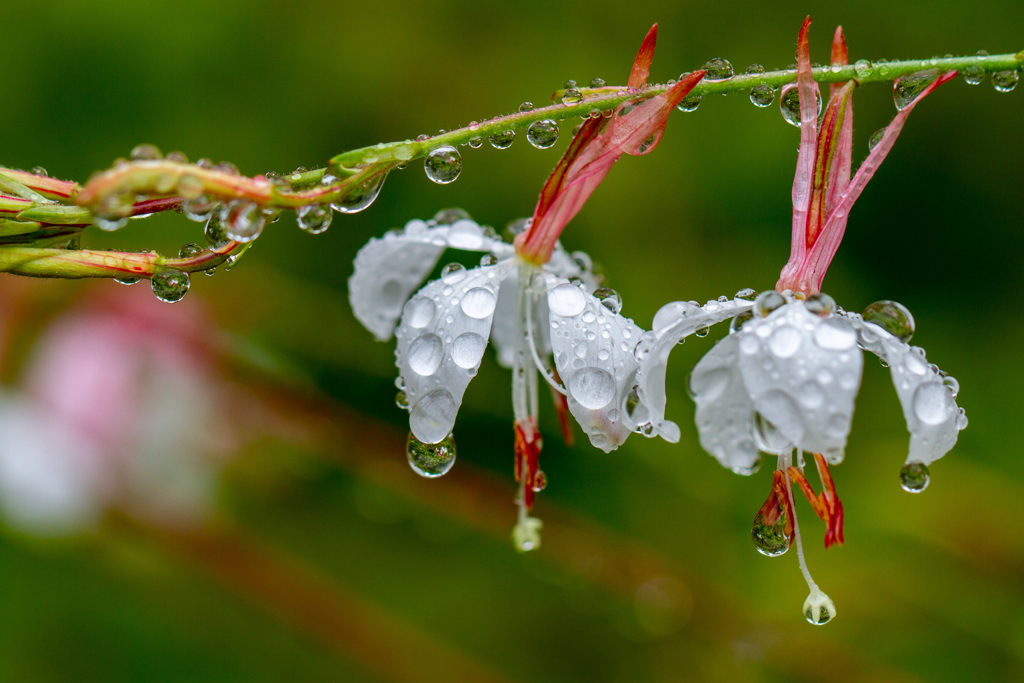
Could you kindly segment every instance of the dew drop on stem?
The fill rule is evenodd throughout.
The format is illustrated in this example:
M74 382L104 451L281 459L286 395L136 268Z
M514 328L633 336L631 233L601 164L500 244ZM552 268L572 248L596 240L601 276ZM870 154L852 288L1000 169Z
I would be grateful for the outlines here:
M526 136L531 145L539 149L547 149L554 145L558 138L559 132L558 124L554 120L546 119L532 123L527 130Z
M180 301L189 290L190 282L189 273L173 270L166 270L153 275L151 279L152 291L160 301L171 303Z
M427 176L431 181L440 184L448 184L457 179L462 169L461 156L457 149L448 145L433 149L424 160L424 169Z

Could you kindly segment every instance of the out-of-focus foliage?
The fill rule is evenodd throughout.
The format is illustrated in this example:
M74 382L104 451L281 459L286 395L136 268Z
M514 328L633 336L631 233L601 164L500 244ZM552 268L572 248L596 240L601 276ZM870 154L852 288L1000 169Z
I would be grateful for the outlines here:
M922 103L856 208L824 289L852 310L884 297L903 302L917 317L917 342L958 379L971 424L952 453L933 467L931 487L918 497L899 490L907 434L885 369L866 367L846 463L832 471L847 514L846 546L826 552L817 541L807 543L816 578L837 603L837 620L822 629L806 625L798 611L806 592L792 556L769 560L753 551L748 528L770 485L769 467L751 478L736 477L699 450L685 387L686 372L714 341L695 339L672 354L668 411L685 429L679 446L635 437L612 455L560 445L549 405L542 466L550 481L535 510L547 522L541 551L517 555L506 537L514 521L508 378L488 359L459 414L457 466L440 481L421 480L404 463L405 414L393 406L393 350L372 341L347 310L345 286L355 252L369 237L454 204L494 227L529 213L569 134L553 149L463 149L463 174L451 186L432 185L416 164L390 176L376 204L316 237L299 232L290 216L271 226L233 272L193 278L192 291L179 305L156 304L143 284L3 281L1 377L5 394L23 392L57 325L104 296L199 321L214 357L206 378L240 393L198 419L185 415L177 445L195 455L196 429L215 452L208 473L220 486L190 513L146 505L127 481L113 482L104 520L73 537L39 539L9 519L0 540L0 674L3 680L536 680L917 680L1010 679L1024 671L1024 533L1024 475L1019 438L1022 318L1012 309L1024 255L1022 94L956 80ZM567 79L624 82L638 42L654 20L661 26L651 81L672 79L714 56L774 68L792 64L797 30L807 11L813 15L812 60L825 63L831 29L842 22L854 61L1024 49L1024 16L1011 2L818 4L774 12L762 4L664 3L633 11L619 3L590 4L582 11L547 2L521 5L184 2L163 5L109 1L19 3L5 7L1 162L80 181L141 142L236 163L247 174L321 165L344 149L455 127L545 99ZM694 113L675 112L655 154L622 160L562 236L567 249L583 249L601 262L627 313L645 328L662 303L772 287L788 254L791 182L799 135L778 113L733 96L706 99ZM172 214L137 222L116 235L88 234L88 245L173 251L201 237L198 226ZM855 157L895 112L888 88L873 85L856 93ZM824 531L805 510L808 540Z

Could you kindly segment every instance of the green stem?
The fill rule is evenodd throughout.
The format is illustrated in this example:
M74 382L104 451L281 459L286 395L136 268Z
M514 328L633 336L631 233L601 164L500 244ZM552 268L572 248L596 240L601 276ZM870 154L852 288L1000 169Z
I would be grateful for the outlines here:
M0 271L35 277L48 277L68 279L85 278L135 277L148 278L161 271L172 270L191 272L210 269L224 262L240 244L232 241L219 248L208 249L194 256L183 258L166 258L155 252L136 253L107 251L9 246L0 247Z

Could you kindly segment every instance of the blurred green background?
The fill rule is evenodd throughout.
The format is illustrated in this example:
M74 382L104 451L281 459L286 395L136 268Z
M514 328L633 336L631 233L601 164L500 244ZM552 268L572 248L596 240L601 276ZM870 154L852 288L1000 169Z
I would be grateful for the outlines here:
M680 445L635 438L608 456L582 444L564 448L550 404L542 405L543 467L551 482L534 509L547 524L541 551L516 554L507 538L514 522L509 375L489 358L469 389L456 428L460 461L442 481L421 480L403 463L404 413L393 406L393 344L376 344L348 311L346 284L358 246L388 229L456 205L492 226L529 214L569 135L545 152L518 141L507 151L463 148L463 174L449 187L430 184L416 163L389 178L376 204L315 238L298 231L291 216L273 224L234 271L196 279L182 304L210 316L209 335L223 340L216 372L261 406L261 429L238 437L207 510L186 522L118 513L72 536L40 539L12 524L0 534L0 681L530 680L535 681L1008 680L1024 676L1024 467L1020 437L1023 320L1014 308L1024 261L1024 92L1004 94L957 79L921 105L855 209L824 288L850 311L887 297L909 306L928 357L959 379L970 424L952 453L932 467L932 486L921 496L905 494L897 481L909 437L887 372L868 358L846 462L833 471L846 511L846 546L824 551L823 526L801 507L809 563L819 584L836 602L839 617L825 628L806 625L799 610L807 592L793 556L764 559L749 542L750 522L770 490L770 466L748 479L731 474L699 449L684 384L688 370L725 330L676 349L670 369L669 411L684 429ZM775 68L791 65L800 21L812 14L812 60L825 62L834 25L845 27L852 60L1011 52L1024 48L1024 11L1008 2L712 3L403 3L66 1L5 5L1 163L81 181L140 143L236 163L246 175L319 166L341 150L452 128L545 100L567 79L623 82L649 24L661 26L651 80L664 81L716 57ZM790 191L799 135L773 107L761 111L739 95L707 99L694 114L675 112L655 154L622 160L562 237L601 262L627 313L645 328L662 303L772 287L789 253ZM8 325L3 380L13 392L50 320L94 297L151 297L145 286L4 280L22 304ZM88 233L87 246L173 251L201 230L178 215L139 221L117 235ZM867 154L867 138L895 115L889 88L873 84L856 94L855 163ZM238 405L207 417L235 424Z

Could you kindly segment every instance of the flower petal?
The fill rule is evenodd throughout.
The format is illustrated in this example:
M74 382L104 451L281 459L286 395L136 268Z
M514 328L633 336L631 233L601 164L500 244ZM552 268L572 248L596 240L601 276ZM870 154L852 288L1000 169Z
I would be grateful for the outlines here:
M651 424L651 436L659 435L673 443L678 441L680 434L678 425L664 419L666 404L666 373L669 354L681 340L699 330L733 317L750 309L753 303L743 300L736 299L723 301L709 301L702 308L695 302L672 302L662 307L654 317L653 330L646 334L636 350L640 365L637 375L638 398Z
M396 335L398 340L396 361L410 407L410 426L414 437L425 443L438 443L450 433L466 387L479 368L487 342L498 298L499 285L514 262L508 260L496 265L456 272L428 284L405 305Z
M731 334L717 343L695 366L688 382L696 405L696 425L701 446L724 466L742 474L749 474L755 469L760 456L752 436L754 427L754 405L744 384L739 364L739 334Z
M781 307L765 318L753 318L739 332L739 364L745 385L756 410L787 441L800 450L821 453L834 462L841 459L852 420L855 398L860 385L863 357L857 346L857 334L849 319L835 314L822 318L808 311L803 302L795 301Z
M471 220L462 219L449 226L432 226L421 220L409 221L403 231L372 239L356 254L354 274L349 278L349 298L355 317L382 342L391 337L405 302L436 265L445 248L487 252L503 258L512 254L512 246L485 235L481 227Z
M577 285L552 275L547 275L548 294L547 302L550 313L550 337L559 376L564 380L570 410L595 446L609 453L621 444L636 427L626 408L626 401L634 385L633 378L638 364L633 355L633 349L643 333L633 322L605 308L599 300Z
M875 354L887 363L900 401L911 438L907 462L919 462L927 465L940 458L953 448L957 440L959 431L967 426L967 419L955 401L957 383L927 361L924 350L905 343L873 323L865 322L857 316L850 316L857 329L861 346Z

